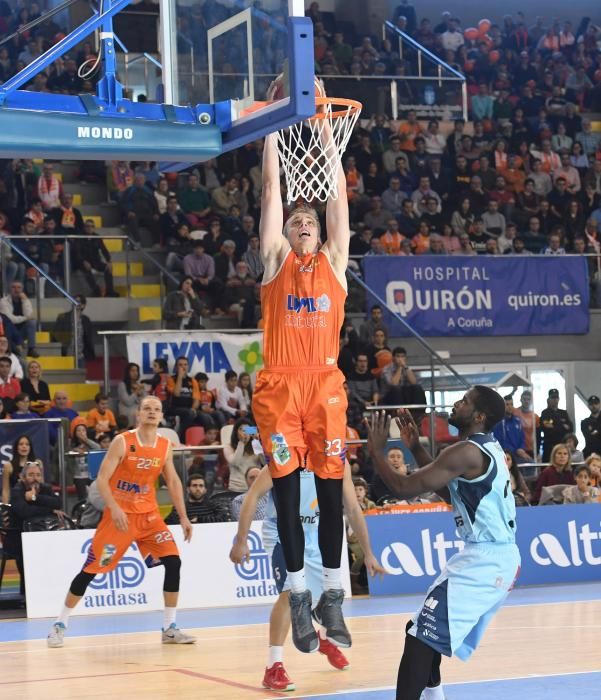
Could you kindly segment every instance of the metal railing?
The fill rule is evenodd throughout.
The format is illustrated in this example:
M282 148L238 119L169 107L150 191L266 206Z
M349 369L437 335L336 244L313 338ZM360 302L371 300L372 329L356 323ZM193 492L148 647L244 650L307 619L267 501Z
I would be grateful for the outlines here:
M79 326L77 312L80 303L70 295L70 293L59 284L44 270L25 253L6 235L0 235L0 248L4 245L8 246L12 252L19 256L31 267L37 272L36 289L37 327L39 331L41 320L41 292L39 280L43 279L54 287L61 297L65 298L72 306L73 322L73 343L75 362L77 366L78 357L79 335ZM5 262L6 256L2 254L2 275L3 289L6 289L5 281L6 277Z
M128 241L133 248L133 241L128 236L124 235L109 234L100 236L98 235L61 235L57 234L45 235L35 234L35 235L4 237L5 241L10 242L10 246L18 256L37 269L39 269L37 265L33 263L19 245L30 240L39 240L47 242L54 241L64 241L63 258L63 279L65 287L65 291L70 294L71 290L71 241L94 240L119 240ZM129 288L129 246L125 246L126 258L126 283ZM62 289L59 284L53 283L56 289ZM4 284L4 275L2 278Z
M435 81L442 87L443 81L452 81L461 83L463 120L468 121L468 98L466 77L439 57L420 44L413 38L390 21L384 21L382 32L384 40L390 33L398 42L400 60L405 60L405 46L415 53L417 61L417 76L406 76L406 77L430 82ZM436 72L434 76L424 74L424 59L434 66ZM445 70L449 75L442 75Z
M175 286L179 285L179 279L174 275L148 251L142 248L129 236L123 234L81 235L36 235L24 237L15 236L11 237L3 236L0 239L8 243L17 256L40 272L43 278L50 279L43 269L36 265L22 249L21 244L29 240L54 241L60 241L64 243L63 256L63 272L64 290L67 294L71 294L72 270L72 252L71 247L73 241L80 242L84 240L124 240L126 287L130 288L130 253L135 250ZM6 289L5 260L3 256L1 278L3 285L3 289ZM160 302L162 307L163 299L163 287L162 282L159 286L160 290ZM59 284L51 280L54 287L58 290L62 289ZM38 321L39 319L39 306L38 302Z

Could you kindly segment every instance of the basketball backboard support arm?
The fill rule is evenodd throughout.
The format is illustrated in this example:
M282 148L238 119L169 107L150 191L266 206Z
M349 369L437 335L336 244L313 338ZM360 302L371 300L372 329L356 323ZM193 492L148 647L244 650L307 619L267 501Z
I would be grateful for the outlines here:
M290 96L271 106L259 119L232 122L233 100L225 100L214 103L184 106L136 102L123 98L123 89L116 76L115 41L112 26L112 17L128 6L132 0L105 0L101 10L93 12L92 16L0 87L0 157L29 157L113 160L130 159L156 160L169 165L164 169L177 170L189 163L200 162L313 115L315 108L312 70L307 71L307 66L314 66L312 22L304 17L294 16L288 18L288 50L295 59L290 61ZM99 28L103 47L103 76L99 82L97 95L69 95L35 92L19 89L58 58L81 42Z
M165 99L166 103L171 104L179 104L179 93L177 77L178 71L177 59L178 55L173 46L177 39L176 1L171 0L159 0L160 14L161 18L160 27L160 49L163 66L163 80ZM170 57L170 61L164 61L166 56Z

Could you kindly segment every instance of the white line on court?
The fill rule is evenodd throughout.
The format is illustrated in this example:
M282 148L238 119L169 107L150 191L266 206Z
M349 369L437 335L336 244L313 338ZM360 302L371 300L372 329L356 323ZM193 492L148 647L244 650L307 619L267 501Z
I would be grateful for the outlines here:
M539 678L557 678L570 676L596 674L601 674L601 670L596 669L589 671L578 671L550 674L533 674L521 676L517 676L464 681L459 681L447 683L443 682L443 686L470 685L489 683L498 683ZM335 691L326 693L308 694L302 696L302 698L324 698L334 696L354 695L389 690L394 690L397 686L385 686L381 687L372 687L366 688Z
M213 627L205 627L195 628L190 625L190 630L195 630L199 633L210 631L214 633L221 639L232 638L218 635L219 630L224 630L242 627L248 628L267 625L268 621L266 618L265 622L257 622L245 624L236 624L220 625ZM586 604L590 606L591 602L596 602L590 600L531 603L510 603L503 606L500 612L505 609L528 606L533 607L542 607L575 604ZM132 630L134 631L111 632L96 635L82 634L73 635L72 639L105 637L109 635L117 636L137 634L153 634L155 630ZM395 616L404 617L412 615L413 611L395 613L364 613L346 616L348 620L370 617L376 618L383 617L391 618ZM0 645L23 643L39 639L39 637L32 637L28 639L10 640L0 640ZM495 630L502 629L553 629L557 627L548 627L542 626L524 627L494 627ZM15 622L16 620L0 621L0 627L6 622ZM146 613L129 613L129 615L140 615ZM588 626L570 626L568 627L585 628ZM26 617L17 621L27 621ZM565 629L565 624L558 628ZM84 616L75 616L81 618L85 620ZM392 633L399 633L396 629ZM361 634L361 632L354 632L354 634Z

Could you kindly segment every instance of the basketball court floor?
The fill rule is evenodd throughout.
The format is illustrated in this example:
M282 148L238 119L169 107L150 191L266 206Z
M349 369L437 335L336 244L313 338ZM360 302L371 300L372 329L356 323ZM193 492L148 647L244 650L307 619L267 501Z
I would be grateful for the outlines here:
M285 697L362 700L386 700L394 697L394 687L406 620L421 600L418 596L361 598L344 603L354 643L348 654L352 666L344 672L334 670L320 654L301 655L288 643L285 650L285 665L298 690L291 693L270 692L260 687L266 657L268 606L180 611L178 624L198 636L196 646L161 646L160 642L161 613L131 614L72 618L64 649L47 649L45 639L51 620L8 620L0 623L0 692L5 698L31 700L116 698L144 699L150 697L211 700ZM469 663L444 659L442 668L447 700L591 700L601 698L601 583L529 588L515 590L490 627L481 646Z

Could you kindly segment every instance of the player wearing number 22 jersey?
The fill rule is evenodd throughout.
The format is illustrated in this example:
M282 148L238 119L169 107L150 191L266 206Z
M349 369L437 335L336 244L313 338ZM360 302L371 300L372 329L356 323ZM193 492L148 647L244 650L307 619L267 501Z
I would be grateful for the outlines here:
M119 435L112 442L102 463L96 482L99 493L105 503L104 513L90 546L83 569L73 579L62 611L52 628L47 640L50 647L61 647L71 613L96 575L104 575L115 569L131 545L135 542L147 566L163 565L165 572L163 588L165 608L162 642L168 644L188 644L196 640L177 628L175 621L180 579L181 560L171 532L160 516L154 488L158 479L162 474L179 517L186 541L192 538L192 526L186 515L182 486L174 467L170 442L158 433L157 428L163 417L161 401L153 396L143 398L138 411L138 428Z
M98 574L113 570L132 543L136 542L147 566L157 565L163 556L178 555L178 549L168 528L160 516L155 493L155 485L162 471L170 446L169 439L157 434L154 445L141 445L136 429L120 435L125 447L125 453L109 481L109 485L115 501L128 516L129 529L124 532L116 528L109 509L105 510L91 545L84 568L84 572Z

